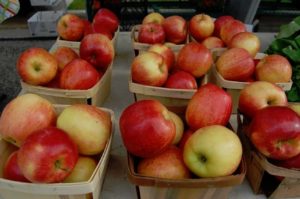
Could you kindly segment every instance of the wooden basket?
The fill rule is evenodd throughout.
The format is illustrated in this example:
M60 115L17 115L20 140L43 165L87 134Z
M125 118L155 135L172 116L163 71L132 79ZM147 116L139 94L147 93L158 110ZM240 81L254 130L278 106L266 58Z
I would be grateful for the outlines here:
M234 186L240 185L243 181L245 177L246 171L246 166L244 158L243 158L239 167L237 171L232 175L223 177L211 178L195 178L178 180L174 180L150 177L140 175L136 171L137 162L137 158L128 153L128 177L131 183L136 185L137 194L139 199L184 199L200 199L198 198L207 199L224 199L228 198L229 193Z
M179 115L182 116L185 112L186 107L189 101L197 90L195 89L174 89L162 87L149 86L136 83L132 82L132 79L130 75L129 82L129 91L133 93L135 100L135 101L147 99L154 99L159 101L167 107L170 111L174 112ZM206 75L202 78L201 83L201 85L207 83L208 75Z
M109 159L110 152L111 148L114 129L114 124L115 120L113 111L108 109L100 108L103 110L111 114L112 127L112 131L108 142L104 150L100 156L99 154L99 160L95 170L92 175L88 181L73 183L52 183L46 184L32 183L20 182L9 180L2 178L3 174L0 171L0 199L15 199L19 198L26 199L85 199L89 198L93 199L97 199L99 198ZM0 168L2 172L6 160L11 153L17 149L16 147L9 143L5 141L0 139ZM55 105L56 112L59 113L68 105Z
M100 80L92 88L85 90L73 90L54 88L50 88L42 86L36 86L28 84L21 80L22 93L32 93L37 94L45 98L51 102L55 104L71 104L80 103L93 105L97 106L101 106L109 95L111 86L112 68L113 63L111 63Z
M138 32L141 26L142 25L136 25L132 27L131 32L131 37L132 45L135 55L138 55L139 53L139 51L147 51L152 44L149 44L138 42ZM188 35L186 41L182 44L175 44L167 42L165 44L173 50L173 52L178 52L183 46L189 42Z
M69 47L73 49L78 53L79 53L80 43L80 41L70 41L64 40L59 37L57 37L56 43L57 47ZM115 50L117 47L117 41L120 27L119 26L117 30L114 35L114 36L111 41L112 41L112 43L114 47Z
M223 78L217 70L215 65L213 65L211 69L211 74L210 79L209 81L214 83L220 87L224 88L231 96L233 101L233 104L232 113L237 113L238 103L240 92L245 86L249 84L249 82L243 82L227 80ZM282 88L282 89L286 91L290 90L292 85L292 81L291 81L287 83L276 83L276 85ZM213 52L213 56L215 61L226 49L227 48L218 48L220 49L215 49ZM267 55L263 53L258 53L255 58L257 59L261 59Z
M277 166L269 162L267 158L255 149L251 142L248 138L245 133L250 121L239 113L237 114L238 126L238 134L242 142L244 151L243 152L245 156L247 165L247 171L246 176L252 189L255 194L259 194L264 193L269 199L290 198L300 198L300 171L285 168ZM282 176L285 178L280 182L275 176Z

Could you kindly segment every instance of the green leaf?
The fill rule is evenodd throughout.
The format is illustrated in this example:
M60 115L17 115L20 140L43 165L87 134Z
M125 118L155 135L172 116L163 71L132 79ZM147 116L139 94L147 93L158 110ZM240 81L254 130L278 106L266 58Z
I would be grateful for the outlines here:
M289 46L290 47L283 48L282 51L285 56L293 62L297 63L295 64L300 64L300 49L296 49L298 50L293 49Z
M300 102L300 96L297 88L293 86L292 86L291 90L287 91L286 92L287 97L289 102Z
M300 30L300 16L298 17L297 17L289 23L284 25L280 26L280 30L277 36L275 37L278 38L287 38L291 36L296 33L296 32Z

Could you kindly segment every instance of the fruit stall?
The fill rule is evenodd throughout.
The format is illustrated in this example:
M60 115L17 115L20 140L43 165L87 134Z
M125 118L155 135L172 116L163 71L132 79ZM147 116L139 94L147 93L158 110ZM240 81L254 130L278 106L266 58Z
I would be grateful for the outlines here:
M14 68L20 88L16 96L3 107L0 118L0 199L22 198L27 199L134 199L259 199L300 198L300 107L300 91L298 74L300 18L296 18L281 27L279 32L270 33L254 32L252 24L246 24L230 15L223 15L215 18L205 13L195 14L188 19L178 15L165 16L155 11L144 16L140 23L132 26L130 31L121 31L121 20L109 8L99 8L90 22L84 14L62 12L54 21L57 37L43 38L47 31L53 35L53 30L43 29L39 39L46 40L48 45L31 43L14 54ZM54 3L57 1L44 1L44 3Z

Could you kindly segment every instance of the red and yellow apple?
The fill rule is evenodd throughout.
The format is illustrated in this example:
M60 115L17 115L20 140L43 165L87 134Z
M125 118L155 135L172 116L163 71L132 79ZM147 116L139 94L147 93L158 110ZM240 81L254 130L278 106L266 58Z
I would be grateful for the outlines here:
M63 47L59 47L53 52L52 53L56 59L58 63L58 70L60 71L70 62L74 59L77 58L79 58L79 56L72 48L61 46Z
M221 88L211 83L207 83L199 88L192 97L187 106L185 114L185 118L188 125L192 130L196 130L202 127L213 125L226 125L229 121L232 109L232 100L230 95L225 91Z
M172 144L176 145L177 144L179 143L183 135L184 131L184 124L182 119L175 113L171 111L169 111L169 116L170 114L171 118L175 125L176 129L176 134L172 142Z
M185 42L187 38L188 26L187 22L183 17L176 15L166 17L163 23L163 28L166 35L166 41L169 42L177 44L181 44Z
M138 33L138 42L150 44L162 43L166 42L165 41L166 36L162 25L157 23L147 23L141 25L139 30Z
M204 14L196 14L190 19L189 24L189 32L194 39L199 42L212 35L214 31L214 22L212 18L208 15Z
M228 45L229 48L242 48L248 51L253 58L254 58L259 51L260 49L260 45L261 43L259 38L252 32L241 32L236 34L235 34L230 41Z
M57 120L57 127L65 131L76 144L77 144L79 153L83 155L95 155L101 153L105 149L106 145L109 140L111 133L112 125L110 115L106 112L92 105L82 104L74 104L64 109L58 117Z
M46 127L55 125L56 117L56 113L54 107L51 102L35 94L25 94L16 97L7 104L4 108L1 115L0 120L0 134L3 139L19 147L29 135L38 130Z
M220 38L220 32L221 28L226 22L230 20L234 20L234 18L232 16L228 15L223 15L218 17L217 17L215 21L214 22L214 31L213 35Z
M58 70L58 63L55 57L43 48L39 48L31 47L33 48L29 48L23 52L21 54L18 58L17 63L17 71L19 75L23 81L29 84L36 85L42 85L46 84L51 81L55 77Z
M225 47L225 45L223 41L218 37L212 36L210 36L206 38L201 42L205 47L207 47L208 49L221 48Z
M152 12L148 14L143 18L142 24L151 23L157 23L162 25L163 22L165 18L164 17L164 16L157 12Z
M237 34L238 33L242 32L246 32L246 27L244 23L236 19L232 20L229 20L224 23L221 27L220 32L220 37L224 42L227 46L229 44L233 36Z
M95 15L92 22L93 26L94 29L96 33L100 33L104 31L107 31L113 35L116 31L118 29L119 23L120 23L118 18L115 13L110 10L106 8L100 8Z
M173 66L175 63L175 55L172 49L166 45L164 44L154 44L153 46L152 44L148 50L148 51L153 52L155 52L161 55L164 59L168 69L170 71Z
M170 74L169 75L167 80L164 86L167 88L182 89L197 89L198 87L197 82L195 77L189 73L182 70L177 70Z
M263 81L256 81L249 84L242 89L240 93L239 100L238 108L240 112L244 114L246 116L252 118L258 110L263 108L267 106L275 106L273 105L282 106L286 106L288 102L287 103L287 98L283 89L272 83Z
M62 39L70 41L79 41L82 39L84 32L85 24L81 18L74 14L68 13L66 14L65 14L61 17L58 20L56 29L58 34Z

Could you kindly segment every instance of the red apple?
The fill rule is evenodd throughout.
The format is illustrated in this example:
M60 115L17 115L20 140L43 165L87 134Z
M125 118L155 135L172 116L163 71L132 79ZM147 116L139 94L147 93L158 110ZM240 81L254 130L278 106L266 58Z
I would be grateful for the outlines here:
M137 167L137 171L140 175L158 178L173 179L183 179L190 178L190 174L189 170L185 165L183 161L183 158L181 150L174 146L170 146L170 147L161 153L149 158L145 158L140 160L138 163Z
M57 127L65 131L77 145L79 153L83 155L95 155L100 153L104 150L109 139L111 135L112 124L110 114L94 106L85 104L76 104L68 107L64 109L62 113L58 116L57 121Z
M157 12L153 12L148 14L143 18L142 24L151 23L157 23L162 25L163 22L165 18L164 17L164 16Z
M254 33L250 32L242 32L235 34L230 41L228 45L229 48L242 48L248 51L253 58L254 58L259 51L260 49L260 40Z
M85 24L81 18L73 14L68 13L64 15L58 20L56 29L57 29L58 34L62 39L70 41L79 41L82 39L84 31L85 25Z
M59 47L53 52L52 53L56 59L58 63L58 70L60 71L70 62L74 59L77 58L79 58L78 54L71 48L62 46L63 47Z
M91 177L95 170L97 165L97 162L92 157L86 156L79 156L78 161L77 161L75 166L72 171L63 181L64 183L68 183L81 182L88 181Z
M294 169L299 170L300 168L300 152L299 154L291 158L284 160L278 161L276 164L276 165L290 169Z
M102 72L98 72L91 64L84 60L79 58L72 60L70 63L65 66L61 73L60 78L60 88L67 89L74 89L83 90L91 88L100 80L103 75L103 73Z
M252 118L258 110L271 105L277 105L286 106L287 104L287 98L283 89L271 83L263 81L256 81L252 83L251 83L243 88L240 93L238 107L239 111L248 117Z
M253 58L251 56L248 51L242 48L232 48L227 50L223 53L221 55L217 60L216 64L216 68L217 70L224 79L234 81L245 81L249 79L253 75L255 70L255 66Z
M220 37L224 42L227 46L230 42L230 41L235 34L242 32L246 32L246 27L244 23L238 20L234 19L235 20L231 20L227 21L224 25L222 25L220 32Z
M296 112L286 106L269 106L264 108L257 111L251 121L250 126L249 133L251 141L258 150L267 157L278 160L283 160L291 158L299 154L300 152L300 118Z
M119 122L120 130L122 139L125 146L128 151L132 154L136 156L143 157L152 157L162 152L168 148L172 143L176 134L176 128L174 123L172 120L168 110L165 106L158 101L154 100L142 100L133 103L127 107L121 114Z
M273 83L277 83L281 82L286 83L291 81L292 73L292 67L288 60L284 57L283 56L274 54L275 55L269 55L260 60L256 67L255 74L257 80L266 81Z
M223 41L219 38L214 36L211 36L206 38L201 42L205 47L207 47L208 49L221 48L225 47L225 45Z
M180 141L178 145L181 150L183 151L184 147L185 144L188 139L194 132L194 131L190 129L186 129L188 130L185 130Z
M163 57L157 53L147 51L149 52L142 53L135 57L131 65L131 72L132 80L133 82L145 85L154 86L161 86L166 82L168 75L168 69Z
M237 169L240 164L242 157L242 145L239 138L236 133L229 129L223 126L217 125L211 125L199 129L190 136L185 144L183 152L183 157L184 161L187 166L193 173L199 177L214 177L227 176L233 174Z
M221 28L226 22L230 20L234 20L235 19L231 16L227 15L222 15L224 16L221 16L217 18L216 19L214 22L214 31L213 35L217 37L220 37L220 32Z
M182 89L197 89L198 87L197 82L195 77L189 73L181 70L177 70L169 75L167 80L164 86L167 88Z
M84 32L84 36L88 35L89 34L98 33L102 34L106 36L111 40L113 39L114 34L109 31L110 30L104 29L97 29L97 33L94 27L94 24L90 23L91 24L86 25Z
M177 68L190 73L194 76L196 77L200 77L204 75L208 72L212 65L213 61L212 54L209 49L208 49L203 45L199 43L195 42L190 42L192 43L185 44L183 48L179 51L177 58L177 62L176 66Z
M17 61L17 72L24 82L34 85L41 85L45 84L49 82L54 78L56 74L58 69L58 65L57 61L54 56L44 49L42 48L38 48L32 47L22 52Z
M25 178L18 165L17 161L17 157L18 151L14 151L14 152L10 154L10 155L6 161L3 170L3 178L16 181L23 182L29 182L29 180Z
M25 141L20 148L18 152L17 161L21 171L28 180L32 182L39 183L45 183L60 182L64 180L71 172L75 166L78 159L78 153L76 145L65 132L55 127L49 127L37 131L28 136Z
M104 28L105 29L108 30L111 34L115 33L118 28L119 24L119 20L115 13L110 10L106 8L100 8L95 15L93 19L93 25L96 32L102 32Z
M186 121L188 125L191 129L196 130L202 127L213 125L226 125L229 121L232 109L232 100L230 95L225 91L221 88L211 83L207 83L199 88L188 103L185 115Z
M103 71L105 71L107 68L112 62L115 55L115 51L112 42L107 37L102 34L98 33L94 33L96 34L90 34L85 36L82 40L80 44L80 46L79 53L81 58L87 61L94 66Z
M175 55L172 49L166 45L162 44L154 44L153 46L152 44L148 50L148 51L153 52L155 52L161 55L164 59L166 63L168 70L170 71L173 66L175 62Z
M165 42L165 33L163 28L162 25L155 23L147 23L141 25L139 30L138 33L138 42L150 44L163 43Z
M19 96L15 98L6 105L3 110L0 119L0 132L2 139L10 142L19 147L29 135L35 131L49 126L55 125L56 117L56 113L52 104L47 100L35 94L25 94Z
M212 35L214 31L214 22L212 18L208 15L204 14L197 14L192 17L189 23L189 32L194 39L199 42Z
M44 85L42 86L53 88L60 88L60 79L61 71L58 71L56 74L56 75L51 81Z
M187 38L187 22L183 17L175 15L165 18L163 24L163 28L165 32L166 36L166 41L177 44L181 44L185 42Z

